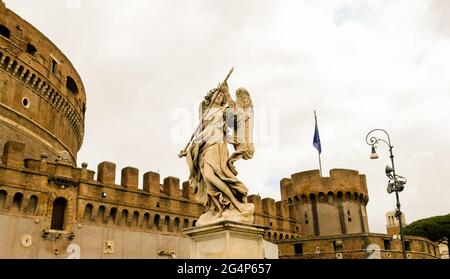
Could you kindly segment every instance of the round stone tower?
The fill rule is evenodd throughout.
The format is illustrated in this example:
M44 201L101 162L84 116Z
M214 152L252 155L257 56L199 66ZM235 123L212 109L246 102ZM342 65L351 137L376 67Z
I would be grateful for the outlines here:
M365 175L360 175L358 171L342 169L334 169L330 171L330 177L321 177L318 170L302 172L292 175L290 179L283 179L281 185L281 192L282 200L287 201L296 213L297 219L301 220L301 227L303 236L319 236L336 235L369 232L366 208L368 201L368 194Z
M86 94L80 77L71 63L63 53L42 33L20 17L5 7L2 0L0 6L0 147L10 140L26 143L25 156L29 158L40 158L41 153L48 153L48 161L53 161L60 156L69 159L72 164L76 164L77 153L81 147L84 135L84 124L86 108Z

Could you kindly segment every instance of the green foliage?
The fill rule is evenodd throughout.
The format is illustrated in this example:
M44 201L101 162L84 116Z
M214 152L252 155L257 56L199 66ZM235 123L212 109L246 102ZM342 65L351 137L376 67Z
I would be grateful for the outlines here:
M442 216L436 216L416 221L405 227L404 233L407 235L411 235L424 237L429 239L432 241L438 241L443 239L443 237L447 237L447 239L450 239L450 214Z

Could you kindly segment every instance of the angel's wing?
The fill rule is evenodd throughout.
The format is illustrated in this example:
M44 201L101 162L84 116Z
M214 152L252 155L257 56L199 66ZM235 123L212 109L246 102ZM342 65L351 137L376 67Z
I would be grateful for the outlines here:
M253 127L254 119L253 106L250 95L247 90L243 88L239 88L236 93L236 106L231 111L231 112L227 118L228 127L232 130L233 134L229 138L229 142L233 144L236 150L235 154L239 153L243 159L251 159L255 151L253 143Z

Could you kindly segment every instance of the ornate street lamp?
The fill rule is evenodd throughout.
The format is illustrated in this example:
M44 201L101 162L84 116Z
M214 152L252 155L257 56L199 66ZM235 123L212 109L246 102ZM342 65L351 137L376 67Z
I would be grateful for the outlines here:
M396 211L395 215L399 222L401 242L402 246L403 258L406 259L406 255L404 239L402 220L402 213L400 209L399 192L402 192L407 181L406 178L396 174L395 169L394 162L393 147L391 143L389 134L385 130L381 129L374 129L367 134L366 139L367 144L371 146L372 148L370 159L378 159L379 157L376 150L378 143L382 142L388 145L390 154L391 166L387 165L385 171L386 175L389 179L387 190L388 194L395 192L396 196ZM377 132L383 132L387 137L388 140L371 135Z

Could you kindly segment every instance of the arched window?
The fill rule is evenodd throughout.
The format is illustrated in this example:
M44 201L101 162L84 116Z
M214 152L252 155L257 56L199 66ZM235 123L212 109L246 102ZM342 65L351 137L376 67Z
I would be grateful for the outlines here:
M329 203L333 203L334 201L334 196L333 192L328 192L327 197L328 195L328 201Z
M105 205L104 207L103 205L99 207L96 220L97 223L104 223Z
M92 204L88 204L85 206L84 217L84 221L91 221L92 216L93 206Z
M346 192L346 198L345 196L346 201L350 201L351 199L351 193L350 192Z
M120 225L128 225L128 210L126 209L125 208L122 212L120 221Z
M171 232L172 230L170 224L170 217L168 216L166 216L164 220L164 225L166 229L166 231Z
M337 198L339 202L342 202L343 198L343 193L342 192L338 192L337 194Z
M324 202L325 200L325 196L323 192L320 192L318 196L318 198L320 202Z
M267 235L269 241L270 239L271 241L272 234L271 236L271 232L268 232L268 237Z
M194 220L192 224L193 227L195 227L197 222L197 220Z
M10 60L11 62L11 58L8 56L7 55L4 61L2 66L1 64L1 66L5 69L7 69L7 65L8 67Z
M66 84L67 89L69 89L72 93L77 94L78 92L78 87L75 81L72 77L68 76L67 75Z
M108 220L107 224L108 223L109 224L115 224L116 222L117 212L117 208L113 208L110 210L110 214Z
M16 75L18 76L16 77L20 77L24 70L24 68L21 64L21 66L19 66L19 68Z
M143 222L142 225L144 228L148 228L149 227L150 215L148 212L144 214Z
M2 25L0 25L0 35L4 37L9 39L11 34L11 32L6 26Z
M38 197L36 195L32 195L29 200L28 204L27 213L29 213L35 215L36 213L37 206L38 202Z
M16 193L14 196L11 211L15 212L19 212L21 208L23 199L23 194L21 193Z
M51 229L58 230L64 230L65 222L65 217L67 204L67 200L64 198L60 197L54 200L52 214Z
M140 212L136 211L133 213L133 217L132 226L138 226L139 218L139 213Z
M160 215L158 214L156 214L154 218L153 226L156 230L160 230L160 225L159 227L160 221Z
M4 190L0 190L0 210L3 210L5 206L7 194L8 193Z
M180 228L180 220L177 216L174 220L174 228L176 232L179 232Z
M183 224L183 228L188 228L189 226L189 220L188 219L184 219Z

